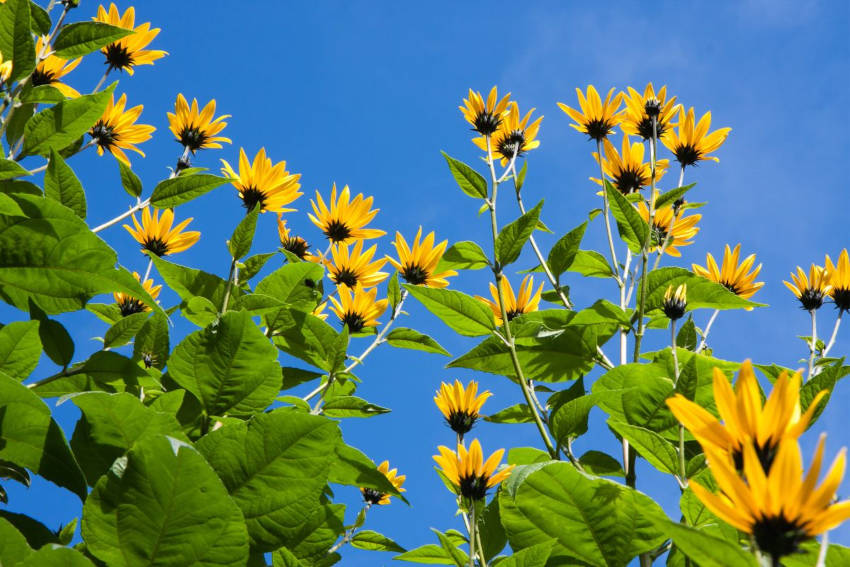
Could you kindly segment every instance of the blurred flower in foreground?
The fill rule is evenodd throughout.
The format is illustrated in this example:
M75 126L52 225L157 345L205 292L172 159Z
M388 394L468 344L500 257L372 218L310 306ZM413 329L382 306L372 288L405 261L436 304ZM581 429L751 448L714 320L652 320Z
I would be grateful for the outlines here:
M603 141L604 145L604 157L602 161L602 168L613 184L622 194L626 195L639 191L651 184L651 164L643 161L645 150L643 143L639 142L630 143L628 135L623 135L622 149L620 153L607 138ZM667 169L669 164L667 159L656 160L656 183L660 181ZM595 178L590 179L602 186L602 180ZM599 153L593 152L594 158L599 161Z
M374 219L380 209L370 210L373 202L373 197L364 198L362 193L357 194L354 199L350 199L350 190L346 184L337 199L337 189L334 182L329 201L329 207L325 203L318 191L316 191L316 201L311 200L311 204L314 214L307 214L311 220L332 243L338 243L349 244L354 241L377 238L387 233L378 229L363 228Z
M438 288L444 288L448 286L448 282L445 278L457 275L456 271L451 270L435 273L447 245L447 239L434 247L435 236L433 231L426 236L424 240L420 243L422 227L420 226L412 245L410 248L403 236L397 232L393 244L399 257L398 261L390 257L386 257L389 261L399 272L406 282L415 285L423 285Z
M459 435L462 436L469 432L479 417L479 413L484 403L492 394L488 391L484 391L478 394L478 383L472 380L465 389L459 380L455 380L454 385L450 385L443 382L434 399L435 403L442 413L451 429Z
M593 140L600 141L612 133L613 128L619 124L623 118L623 113L618 111L624 94L619 93L612 99L615 88L610 88L604 103L593 85L589 85L587 91L587 97L580 89L576 89L581 112L559 102L558 107L576 122L570 126L582 133L586 133Z
M521 120L517 103L512 101L509 105L509 109L503 118L499 127L491 139L490 148L494 158L499 158L502 166L506 166L511 159L521 157L526 152L539 147L540 143L536 138L543 116L539 117L529 125L530 118L535 109L533 107ZM486 153L487 149L487 137L479 137L472 141Z
M124 228L132 235L134 239L142 245L143 250L147 250L160 257L166 255L181 252L193 246L199 239L201 233L196 231L182 232L194 218L188 218L172 229L172 225L174 218L173 210L169 209L162 211L156 210L151 216L150 207L146 207L142 212L142 222L140 226L134 214L132 220L136 230L125 224Z
M302 175L289 173L286 169L286 162L282 161L272 165L272 160L266 157L265 149L261 148L254 158L253 163L249 162L244 149L240 148L239 165L239 173L235 171L228 162L222 159L222 174L233 179L232 185L237 188L244 207L249 212L259 203L261 212L271 211L281 213L295 210L284 207L301 196L299 180Z
M47 57L39 62L31 77L31 83L34 87L37 86L49 85L57 89L66 97L75 98L80 96L79 92L59 80L76 68L82 60L82 57L70 61L56 56L50 53ZM43 53L45 37L39 37L36 46L36 53Z
M533 289L534 284L533 276L527 275L521 283L518 296L516 295L507 277L501 277L501 289L505 302L505 310L509 321L522 314L538 310L544 284L542 282L535 293ZM490 283L489 288L493 300L491 301L481 296L474 297L484 303L492 310L497 325L503 325L498 290L494 283Z
M104 23L134 31L135 32L108 45L100 51L105 54L110 69L122 69L133 75L135 65L152 65L154 61L167 55L166 51L144 49L160 32L160 28L150 29L149 21L134 28L135 18L135 9L131 5L121 16L114 2L110 4L108 11L100 4L94 21Z
M474 438L468 451L462 444L458 444L456 452L444 446L437 447L440 454L433 457L442 470L443 474L454 484L458 493L465 498L475 501L484 499L488 489L493 487L508 477L515 465L507 466L497 473L495 472L504 454L504 449L496 450L485 462L479 441Z
M103 155L104 150L108 151L119 160L129 166L130 162L123 149L135 151L144 157L146 155L135 145L151 139L155 126L135 123L143 109L143 105L138 105L129 109L125 110L127 98L126 94L122 94L117 103L111 98L102 116L88 132L97 146L98 155Z
M639 136L644 140L649 140L653 136L651 113L656 114L656 135L659 140L670 126L670 122L681 105L675 105L676 97L667 98L665 85L656 94L652 83L648 83L642 95L632 87L628 87L628 95L624 94L625 110L621 127L625 134Z
M720 269L711 253L706 254L706 267L702 267L696 264L692 264L692 270L695 274L722 285L735 294L742 298L747 299L751 297L764 286L764 282L754 282L761 269L762 265L760 264L750 271L756 259L756 254L751 254L739 263L741 245L737 244L733 251L727 243L725 247L722 264Z
M695 126L694 108L690 108L686 113L684 108L680 108L678 121L676 128L672 128L665 132L662 142L675 156L682 167L691 166L702 160L720 161L717 157L707 155L719 148L726 140L731 128L721 128L709 134L708 132L711 121L711 112L706 112Z
M459 107L466 120L473 126L473 130L485 136L495 133L507 113L507 107L510 97L510 93L506 94L502 99L498 99L497 87L493 86L485 102L480 92L475 92L470 88L468 98L463 100L464 105Z
M336 244L331 247L331 258L324 260L330 279L339 286L345 286L353 288L360 284L364 289L377 285L388 277L389 273L378 271L386 264L387 259L381 259L371 262L378 245L373 245L363 252L364 241L358 239L350 251L348 245L341 243Z
M841 311L850 311L850 256L848 256L848 251L845 247L841 252L835 265L827 254L825 260L825 268L830 287L829 294L836 306Z
M387 299L376 301L377 290L376 286L370 290L366 290L358 284L353 289L346 286L338 287L339 301L332 294L329 298L332 304L330 308L337 316L342 324L348 327L350 333L357 333L368 327L376 327L379 323L377 319L385 312L388 303Z
M204 106L203 110L199 111L197 99L193 98L191 107L181 92L177 97L175 104L175 113L168 113L169 127L178 142L193 153L200 149L215 148L221 148L221 142L232 143L229 138L217 136L228 124L223 121L231 116L223 115L213 119L216 108L216 101L213 99Z
M400 493L407 490L401 487L406 479L406 475L397 475L397 469L390 470L388 461L384 460L378 467L378 469ZM391 496L371 488L360 488L365 502L372 505L385 505L389 504L391 500Z
M121 315L125 317L132 314L150 311L152 308L144 304L141 300L121 292L114 292L113 297L120 311ZM153 286L153 279L148 279L143 283L143 287L154 300L158 297L162 287L161 285ZM137 281L141 281L140 276L137 272L133 272L133 275Z
M804 310L811 311L819 309L823 304L824 299L831 291L830 281L826 271L823 267L811 264L808 277L803 269L798 266L795 273L791 272L791 278L794 282L782 281L797 298Z

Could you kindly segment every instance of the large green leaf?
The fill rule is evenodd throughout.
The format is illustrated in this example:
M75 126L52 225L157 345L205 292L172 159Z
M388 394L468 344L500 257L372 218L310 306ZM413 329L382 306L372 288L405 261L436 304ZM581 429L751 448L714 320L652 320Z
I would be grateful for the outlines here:
M71 209L82 219L85 219L87 210L85 193L82 185L72 170L55 149L51 149L49 163L45 173L44 184L45 195L49 198L53 199Z
M42 346L38 331L39 325L37 321L30 321L26 322L14 322L0 328L0 372L21 381L27 378L36 367L41 356Z
M104 348L114 348L122 346L128 343L141 330L148 318L148 312L140 312L131 314L121 318L107 330L104 336Z
M222 304L227 285L225 280L209 273L170 262L149 253L157 270L169 288L179 295L185 303L197 296L207 299L216 307ZM237 287L231 287L231 300L237 299L243 294Z
M444 152L442 153L454 178L463 192L470 197L483 199L487 198L487 183L485 179L467 164L453 158Z
M465 336L479 336L488 334L496 328L492 311L483 303L459 291L410 285L405 283L404 288L414 297L418 300L432 313L438 317L451 328L458 333Z
M586 229L588 221L586 221L569 232L557 241L550 251L548 257L548 264L553 274L557 277L567 270L574 262Z
M196 450L184 443L162 436L155 436L139 441L129 452L125 466L102 477L86 501L83 509L82 534L89 551L111 567L245 567L249 555L248 536L243 515L212 468Z
M461 241L455 243L447 249L440 260L438 267L435 271L440 272L447 270L455 270L459 269L476 270L489 266L489 260L484 252L478 244L472 241Z
M391 331L386 338L387 343L398 348L403 348L441 354L449 356L448 352L432 338L413 329L399 327Z
M454 561L447 551L443 547L433 544L427 544L406 552L394 557L394 559L408 562L424 564L451 565L455 565Z
M313 514L308 517L300 518L299 529L290 538L287 546L290 551L303 565L311 567L328 567L338 562L340 558L339 553L327 554L330 548L345 530L344 519L345 506L340 504L321 505Z
M13 567L20 564L23 560L27 558L32 552L24 536L6 519L0 517L0 564L4 567Z
M660 432L672 426L677 422L664 401L673 394L672 382L668 377L668 368L660 363L646 364L633 363L616 367L601 376L594 384L592 390L598 397L598 405L615 419L634 425L651 429Z
M612 215L614 216L621 239L625 242L631 251L636 254L640 253L646 240L649 229L648 223L641 217L637 210L626 197L621 194L611 183L605 180L605 189L607 193Z
M355 534L351 541L351 546L360 549L376 551L403 552L406 550L390 538L371 530L363 530Z
M191 392L198 398L209 415L220 416L227 414L238 415L248 415L265 409L274 399L279 392L281 383L280 372L277 362L277 351L245 312L229 312L222 317L217 324L195 332L186 337L175 349L169 361L169 373L176 382Z
M329 325L322 320L308 313L294 309L285 308L276 312L274 322L275 335L273 337L274 344L281 350L328 372L339 369L345 361L345 351L338 348L341 336Z
M730 309L750 308L764 305L744 299L728 290L722 285L696 275L686 269L675 267L668 267L655 270L648 274L647 279L646 312L662 309L664 294L670 285L674 290L683 283L687 286L687 311L699 308L707 308L723 310Z
M161 181L154 189L151 199L151 204L157 208L172 208L190 201L214 189L231 181L227 178L208 174L197 174L186 176L179 176Z
M77 364L65 371L66 375L31 389L34 393L43 398L48 398L86 391L96 391L119 392L129 388L136 390L140 386L147 386L151 379L148 374L130 359L115 352L109 351L100 351L93 354L88 360Z
M134 33L133 30L104 23L91 21L92 22L77 22L66 25L61 29L53 43L53 47L56 56L65 59L70 59L91 53L115 41Z
M310 262L300 262L292 264L287 264L276 270L261 280L256 286L256 293L270 296L282 303L294 308L311 312L321 298L321 294L317 288L317 283L322 280L324 271L321 265ZM269 320L272 327L274 327L274 316L269 316Z
M52 547L46 546L31 554L21 563L21 567L96 567L86 556L75 549L64 547Z
M657 527L662 530L672 539L676 546L701 567L757 567L758 564L753 556L742 549L739 544L718 538L691 527L664 519L653 519Z
M35 45L31 31L31 14L28 0L7 0L0 8L0 52L3 56L3 61L13 61L12 73L10 77L10 81L16 81L29 75L35 67L36 63Z
M531 546L518 551L503 561L499 563L499 567L543 567L546 565L551 553L555 541L551 541Z
M588 277L607 278L614 276L610 265L603 255L593 250L578 250L572 262L566 270L576 272Z
M677 451L671 444L658 434L648 429L633 425L613 419L609 419L608 424L610 428L616 432L623 438L629 441L639 454L657 469L662 472L674 475L678 474L679 470Z
M24 168L16 162L12 160L0 158L0 180L5 180L30 175L29 171L25 168Z
M233 260L238 260L248 254L253 243L258 218L260 210L260 206L256 206L239 222L227 244Z
M164 369L169 356L169 326L166 316L156 312L152 317L148 318L136 335L133 346L133 356L135 360L147 360L152 368Z
M328 482L366 488L371 488L387 494L391 494L404 500L403 496L399 492L376 467L375 463L359 450L346 444L340 439L336 446L334 462L330 468Z
M518 259L525 244L534 231L538 224L540 214L543 204L542 199L537 205L516 220L502 228L497 237L495 245L495 253L496 259L502 267L514 262Z

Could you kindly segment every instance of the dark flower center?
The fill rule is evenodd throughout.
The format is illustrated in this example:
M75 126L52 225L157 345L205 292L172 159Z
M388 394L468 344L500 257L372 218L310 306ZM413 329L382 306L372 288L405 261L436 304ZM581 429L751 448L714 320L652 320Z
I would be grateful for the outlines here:
M114 43L106 46L106 61L110 66L112 68L122 69L133 65L133 56L126 48L118 43Z
M142 360L146 368L151 368L156 361L155 355L151 353L142 353Z
M145 305L139 300L135 298L125 296L118 305L122 317L126 317L133 314L143 312L145 311Z
M188 147L193 153L204 146L208 138L208 137L199 127L191 126L186 126L180 133L179 139L181 144L185 147Z
M687 304L685 300L672 296L665 299L663 303L663 311L668 318L672 320L678 320L684 315Z
M37 86L48 85L55 81L53 73L47 71L36 69L32 74L31 78L31 82L33 86Z
M307 252L309 248L309 244L302 238L298 237L291 237L293 238L288 238L281 241L282 248L294 254L303 260L306 256Z
M660 114L661 106L661 102L657 98L654 97L646 99L644 109L650 119L654 116L656 117Z
M697 163L702 155L700 151L693 146L689 145L679 145L674 152L677 160L683 166L691 166Z
M347 286L353 288L357 284L358 278L357 274L353 271L348 268L341 268L335 277L335 283Z
M376 505L384 498L385 494L371 488L363 488L362 492L364 499L364 501L372 505Z
M405 266L401 274L405 281L414 285L422 285L426 283L430 274L423 268L416 264L412 264Z
M524 310L521 308L517 308L517 309L509 311L506 312L507 317L508 321L511 321L516 317L521 315L524 314Z
M653 224L651 237L652 239L652 244L655 246L662 246L666 240L668 236L667 226L661 226Z
M639 135L645 140L651 139L653 134L652 127L652 120L649 116L645 117L638 123L637 128ZM657 137L659 140L667 129L667 124L662 121L657 121L656 130Z
M143 244L143 248L151 252L160 257L168 254L169 249L169 245L161 239L157 238L147 238Z
M345 223L339 220L333 220L328 222L324 231L327 238L333 242L339 242L344 241L350 238L352 232L350 227Z
M351 333L356 333L360 331L364 328L366 322L362 315L358 313L352 312L347 312L342 316L342 321L343 325L346 325Z
M525 136L523 130L514 130L500 139L497 144L497 152L504 158L509 160L523 155L523 148L525 144Z
M736 295L740 295L741 292L737 286L737 284L733 282L721 281L720 283L726 288L730 291Z
M599 141L605 138L610 133L612 126L609 121L600 119L594 119L586 122L584 126L586 132L590 138Z
M850 289L843 289L833 288L832 295L833 300L836 308L842 311L850 311Z
M460 492L463 497L476 501L484 499L486 495L488 477L482 476L476 476L463 477L460 478Z
M808 288L803 290L799 300L805 310L811 311L819 309L823 305L824 297L823 290Z
M462 411L458 412L452 412L447 419L447 422L450 428L459 435L464 435L470 431L478 418L478 414L472 414L466 411Z
M89 133L98 145L105 148L109 148L115 144L119 137L117 133L114 130L113 126L106 124L103 120L99 120L91 129Z
M619 175L615 179L615 185L620 192L625 195L638 191L647 184L649 180L637 170L626 169L619 171Z
M247 188L243 188L240 195L244 206L248 212L252 211L255 206L259 203L261 211L265 209L265 203L266 197L265 193L258 189L253 187L249 187Z
M475 116L474 122L474 126L473 130L478 132L485 136L490 135L497 131L498 128L501 123L501 118L489 111L484 111Z
M798 551L799 545L810 537L803 528L795 522L780 515L772 517L761 517L753 524L753 535L760 550L770 555L774 560L774 564L779 565L779 559Z

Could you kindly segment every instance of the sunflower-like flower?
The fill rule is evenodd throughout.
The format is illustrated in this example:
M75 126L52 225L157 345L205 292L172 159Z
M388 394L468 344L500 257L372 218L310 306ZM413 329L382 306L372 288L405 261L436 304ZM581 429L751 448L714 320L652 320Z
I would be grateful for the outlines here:
M440 454L433 457L442 470L443 474L453 483L457 492L463 497L473 501L478 501L485 498L487 490L495 486L509 476L515 465L509 465L495 473L504 453L504 449L496 450L485 462L479 441L474 438L468 451L462 444L458 444L456 452L444 446L437 447Z
M378 469L400 493L407 490L401 487L406 479L406 475L398 475L395 468L390 470L388 461L384 460L378 467ZM391 499L390 495L371 488L361 488L361 493L365 502L371 505L386 505L390 503Z
M501 279L501 289L505 302L505 310L509 321L522 314L538 310L544 284L542 282L535 293L533 276L527 275L521 283L519 293L516 295L507 277ZM476 299L484 303L492 310L497 325L502 325L501 307L499 303L499 293L495 284L490 283L489 288L493 301L481 296L475 296Z
M56 56L51 52L47 57L39 62L31 77L31 85L36 86L49 85L57 89L66 97L73 98L80 97L79 92L59 80L76 68L82 60L82 57L70 61ZM39 36L36 47L36 53L43 53L45 38Z
M608 136L612 131L623 119L623 113L619 109L623 96L622 92L612 98L615 88L610 88L604 103L593 85L588 85L587 96L577 87L576 90L581 111L572 108L562 103L558 103L559 108L576 122L570 126L579 131L586 134L593 140L600 141Z
M122 316L125 317L132 314L150 311L151 307L144 304L141 300L121 292L115 292L113 296ZM153 286L153 279L148 279L143 282L143 287L153 299L157 298L161 290L162 285ZM136 272L133 272L133 275L137 281L141 281L140 275Z
M503 168L512 159L520 157L526 152L539 147L540 143L536 138L543 116L538 117L535 121L529 124L530 117L536 108L532 108L521 120L517 103L512 101L508 106L508 110L503 117L500 126L492 137L490 144L490 148L494 156L499 158ZM473 142L482 150L487 151L487 140L486 136L474 138Z
M159 27L151 30L149 21L134 28L135 20L135 9L131 6L121 15L114 3L110 3L108 11L100 4L94 21L105 23L133 31L135 32L104 47L101 51L105 56L110 69L122 69L133 75L135 65L152 65L154 61L167 55L166 51L145 49L160 31Z
M379 323L377 319L386 311L388 299L376 300L377 292L376 286L369 290L364 289L361 285L357 285L353 289L346 286L340 286L338 290L339 301L332 294L329 298L332 304L330 308L337 316L342 324L348 327L350 333L357 333L368 327L376 327Z
M656 133L658 140L667 131L674 116L681 105L675 104L676 96L668 98L665 85L656 94L652 83L648 83L642 95L632 87L628 87L628 95L624 95L625 111L621 127L625 134L640 136L644 141L652 138L653 134L651 113L656 114Z
M194 154L198 149L221 148L221 142L232 143L229 138L218 136L227 125L225 121L231 115L222 115L214 119L216 104L214 99L208 102L200 112L197 99L193 98L191 107L181 92L176 99L174 113L167 113L170 129L180 143Z
M331 258L322 260L328 270L328 275L335 284L352 288L356 287L358 284L364 288L369 288L379 284L387 278L389 274L380 270L388 260L384 258L373 261L372 260L378 245L373 245L364 251L364 241L358 240L350 251L348 245L341 243L336 244L331 247Z
M307 214L311 220L331 242L349 244L354 241L382 237L387 232L377 229L369 229L364 227L374 219L380 209L372 209L373 197L364 198L362 193L357 194L352 201L350 197L350 190L346 184L337 199L337 189L334 182L329 201L330 206L326 205L320 194L316 190L316 201L311 200L311 204L314 214Z
M671 283L665 292L663 299L662 308L667 318L673 321L680 319L685 313L687 306L687 284L681 284L674 289Z
M662 142L675 156L682 167L695 165L698 161L706 160L719 161L717 157L707 155L719 148L726 140L731 128L721 128L710 133L708 132L711 121L711 111L705 113L695 125L694 108L689 108L686 114L684 108L680 108L678 122L675 128L668 129L662 138Z
M158 209L151 215L150 207L146 207L142 212L142 221L141 226L133 214L132 218L135 229L125 224L124 227L142 247L143 250L147 250L160 257L184 251L194 245L199 239L201 233L196 231L182 232L194 218L189 218L172 228L174 217L173 211L169 209L162 211L162 217Z
M671 205L655 209L651 230L652 230L650 251L663 248L665 253L673 257L680 257L681 253L677 248L693 244L692 238L699 232L700 228L696 226L702 215L698 214L685 216L681 208ZM645 222L649 222L649 211L644 202L642 201L637 204L639 214Z
M451 270L435 273L447 245L447 240L442 241L439 245L434 245L435 236L433 231L427 235L421 243L422 227L420 226L411 248L407 243L403 236L397 231L393 245L398 255L398 260L388 256L387 260L397 269L406 282L415 285L424 285L429 287L444 288L448 286L446 278L457 275L457 271Z
M475 92L470 88L468 98L463 100L463 106L458 106L466 120L473 126L473 130L485 136L491 135L496 132L508 112L507 108L510 97L510 92L498 100L497 86L493 86L487 98L486 103L480 92Z
M303 260L311 259L312 255L309 251L309 245L305 239L299 236L292 234L286 226L286 221L281 213L278 213L278 234L280 242L282 248L294 254L299 258Z
M696 264L692 264L692 269L694 273L711 281L721 284L733 293L745 299L752 297L756 292L764 286L764 282L754 282L761 269L761 263L751 271L756 258L755 254L748 255L743 261L739 261L741 244L737 244L733 251L727 243L725 247L722 264L720 269L711 253L706 254L706 267L702 267Z
M286 169L286 162L282 161L273 165L272 160L266 157L265 149L261 148L254 158L253 163L249 162L244 149L240 148L239 165L239 170L238 174L227 161L222 159L222 174L233 179L232 185L237 188L244 207L250 212L256 205L260 204L260 212L270 211L279 213L294 211L284 207L296 200L302 193L298 191L300 187L299 180L302 174L291 174Z
M603 140L604 148L604 156L602 160L602 168L605 174L610 177L615 187L624 195L636 192L651 184L651 163L643 161L645 150L643 143L639 142L630 143L628 135L623 135L622 152L618 151L608 139ZM662 178L669 165L669 161L666 159L656 160L656 183ZM598 162L600 158L598 152L593 152L593 156ZM595 178L590 179L602 186L602 180Z
M8 80L12 73L13 69L13 64L12 60L4 60L2 53L0 53L0 83L3 83Z
M470 431L479 417L479 413L486 400L492 395L490 391L484 391L478 394L478 383L472 380L465 389L459 380L455 380L453 385L442 383L434 398L435 403L444 416L450 428L461 437Z
M679 394L668 399L666 403L676 417L701 445L706 452L711 451L729 455L739 469L743 466L743 452L748 445L752 444L765 470L769 470L774 461L779 443L785 439L796 440L807 428L821 399L827 394L826 390L818 392L803 415L800 405L800 389L802 378L798 371L789 377L786 372L782 372L775 382L766 403L762 404L761 392L751 362L747 360L742 363L734 391L723 371L714 368L713 387L714 398L722 423L704 408Z
M791 277L793 283L786 281L782 281L800 302L804 310L813 311L819 309L823 304L824 300L831 292L830 278L825 268L811 263L808 276L799 265L796 269L796 273L792 272Z
M769 471L764 471L756 450L749 443L745 447L743 458L743 471L745 479L741 477L735 465L726 455L712 453L708 455L709 466L720 490L716 494L696 482L689 483L693 492L714 514L736 528L752 536L760 550L771 557L773 565L780 565L781 558L797 551L801 543L837 526L850 517L850 501L834 502L845 471L846 461L845 448L840 451L819 486L818 482L823 458L825 435L821 435L808 471L804 476L800 447L795 439L785 439L779 444L774 465Z
M135 123L143 109L143 104L125 110L127 98L126 94L122 94L117 103L111 98L102 116L88 132L97 146L98 155L103 155L104 150L108 151L119 160L129 166L130 162L123 150L132 150L144 157L145 155L136 145L149 140L155 130L154 126Z
M827 254L825 261L825 268L830 287L829 294L838 310L843 311L850 311L850 258L848 255L848 251L845 247L841 252L835 265Z

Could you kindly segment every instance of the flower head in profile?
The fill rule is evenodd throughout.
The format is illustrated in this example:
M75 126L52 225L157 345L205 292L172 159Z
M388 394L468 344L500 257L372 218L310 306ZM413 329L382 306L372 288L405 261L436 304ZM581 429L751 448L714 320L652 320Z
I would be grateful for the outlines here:
M695 165L699 161L707 160L720 161L717 157L709 155L720 147L727 138L731 128L721 128L709 133L711 121L711 111L705 113L695 125L694 109L690 108L686 113L684 108L680 108L678 122L675 128L669 128L661 139L663 143L675 156L682 167Z
M669 128L672 120L681 105L675 104L676 96L668 98L665 85L656 93L652 83L648 83L643 94L628 86L628 95L624 95L625 111L621 127L625 134L639 136L644 140L649 140L653 135L652 120L651 113L656 115L656 135L659 140Z
M828 293L832 299L837 309L841 311L850 311L850 256L848 256L848 251L845 247L839 255L838 260L834 265L828 254L825 259L825 269L830 289Z
M465 389L459 380L455 380L453 385L442 383L434 398L435 403L442 413L451 429L461 437L470 431L479 417L479 413L484 403L492 394L488 391L478 392L478 383L472 380Z
M60 80L66 75L76 68L82 60L81 57L70 61L56 56L52 52L44 59L39 61L31 77L31 84L35 86L49 85L59 90L65 97L72 98L80 97L80 93ZM43 53L45 38L39 36L36 46L36 53Z
M125 317L132 314L150 311L151 307L144 304L141 300L121 292L115 292L113 296L122 316ZM162 287L161 285L153 286L153 279L146 279L143 284L143 287L154 300L158 297ZM133 272L133 275L137 281L141 281L140 275L137 272Z
M680 319L685 313L687 306L687 284L679 284L674 290L672 283L666 290L663 298L662 307L664 313L667 318L673 321Z
M720 268L711 253L706 254L706 268L692 263L692 269L694 273L709 280L722 285L735 294L742 298L747 299L751 297L764 286L763 282L754 282L761 269L761 264L753 268L756 258L755 254L748 255L743 261L739 261L741 244L737 244L733 251L727 243L725 247L722 263Z
M292 234L290 230L286 227L286 221L281 213L278 213L278 234L281 247L290 252L302 260L315 261L314 255L309 252L309 245L305 239L297 235Z
M645 151L644 144L640 142L630 143L628 135L623 135L622 149L620 153L607 138L603 141L604 155L601 166L604 172L611 180L612 184L624 195L637 192L651 184L651 163L643 161ZM660 181L667 169L669 164L667 159L656 160L656 182ZM590 178L595 182L602 186L602 179ZM600 158L598 153L593 152L593 156L598 162Z
M447 239L435 246L434 243L435 239L434 232L429 233L421 242L422 230L421 225L411 247L398 231L393 245L398 255L398 260L387 256L388 261L397 269L406 282L415 285L424 285L429 287L444 288L448 286L448 282L446 278L457 275L457 271L449 270L436 273L437 267L447 246Z
M249 213L256 205L260 205L260 212L271 211L281 213L295 210L284 207L301 196L299 180L302 174L292 174L286 170L286 162L282 161L275 164L266 156L265 149L261 148L255 156L253 162L249 161L244 149L240 148L239 169L238 174L228 162L222 159L222 174L234 180L232 183L237 189L244 206Z
M178 142L194 154L198 149L221 148L221 142L231 143L230 139L219 135L227 125L225 121L231 115L224 115L214 118L217 103L214 99L210 101L200 111L197 99L193 98L191 107L182 93L177 96L174 113L168 113L169 127Z
M7 81L11 75L13 70L13 63L11 59L4 60L2 52L0 54L0 83L3 83Z
M364 251L364 241L359 240L352 246L340 243L331 246L331 258L323 260L328 271L328 275L333 282L339 286L345 286L353 288L359 285L365 288L373 287L386 279L390 274L380 271L387 261L386 259L372 260L378 245L373 245Z
M499 127L492 137L490 143L490 149L494 158L498 158L503 167L513 159L520 157L528 151L539 147L540 142L536 139L543 116L539 117L529 124L534 108L528 111L521 119L517 103L512 101L508 106L508 111L504 116ZM473 139L474 143L485 152L488 148L486 136Z
M384 460L377 468L399 492L407 491L402 486L406 479L406 475L398 475L395 468L390 470L388 461ZM385 505L389 504L391 500L391 496L372 488L361 488L361 493L365 502L371 505Z
M123 150L133 150L144 157L145 155L136 145L149 140L155 130L154 126L136 123L143 109L143 104L125 110L127 99L126 94L122 94L116 104L113 96L110 100L102 116L88 132L97 146L98 155L103 155L104 150L109 152L122 162L129 166L129 159Z
M353 289L346 286L340 286L338 290L339 301L332 294L329 298L332 304L330 308L339 319L342 324L348 327L350 333L357 333L368 327L374 327L379 324L378 319L386 310L388 303L388 299L377 300L377 287L367 290L360 285L356 285Z
M485 462L481 446L478 440L474 438L468 450L462 444L458 444L456 452L444 446L437 447L440 454L433 457L442 470L443 474L454 484L456 490L462 497L474 501L484 500L488 489L493 487L508 477L515 465L509 465L496 472L504 453L504 449L496 450Z
M365 228L374 218L380 209L371 209L373 202L373 197L364 198L363 194L359 193L352 200L349 188L346 184L337 198L337 189L334 182L328 204L322 199L320 193L316 190L316 200L310 202L314 213L308 215L311 220L332 243L338 243L349 244L354 241L377 238L387 233L379 229Z
M823 304L825 298L830 294L831 290L830 279L824 267L811 264L808 275L800 266L796 267L796 273L792 272L791 277L793 283L786 281L783 282L799 301L803 309L810 311L818 310Z
M166 51L145 49L161 30L158 28L151 29L149 21L135 27L135 9L131 6L121 15L114 3L110 3L108 11L100 4L94 21L108 24L135 32L106 46L100 51L106 55L106 61L110 69L118 69L125 70L132 76L136 65L152 65L154 61L167 55Z
M134 239L142 245L142 249L150 252L160 257L184 251L194 245L200 239L200 232L194 231L182 232L193 219L189 218L172 228L174 217L173 211L169 209L162 211L157 210L151 215L150 206L142 210L142 221L140 225L134 214L132 218L135 229L125 224L124 228L132 235Z
M521 283L519 293L516 295L507 277L502 277L500 285L505 302L505 310L509 321L522 314L538 310L543 287L542 282L535 292L533 276L527 275ZM497 325L503 325L501 307L499 303L499 293L495 284L491 283L489 285L492 301L481 296L474 297L484 303L492 310Z
M600 96L593 85L588 85L587 96L577 87L576 91L581 111L574 109L562 103L557 103L560 109L576 122L570 126L579 131L586 134L593 140L600 141L612 133L614 127L618 125L623 119L623 113L619 110L623 96L622 92L614 95L615 88L611 88L603 102Z
M469 89L468 98L463 100L464 105L458 106L464 117L472 126L473 130L485 136L491 135L497 131L507 113L507 108L510 97L510 92L498 100L497 86L493 86L485 102L481 93Z
M673 257L680 257L681 253L677 248L690 245L694 236L699 232L700 228L696 226L701 218L701 214L685 215L682 208L672 205L656 208L653 219L650 250L663 249L665 253ZM649 222L649 211L644 202L642 201L637 204L639 214L645 222Z

